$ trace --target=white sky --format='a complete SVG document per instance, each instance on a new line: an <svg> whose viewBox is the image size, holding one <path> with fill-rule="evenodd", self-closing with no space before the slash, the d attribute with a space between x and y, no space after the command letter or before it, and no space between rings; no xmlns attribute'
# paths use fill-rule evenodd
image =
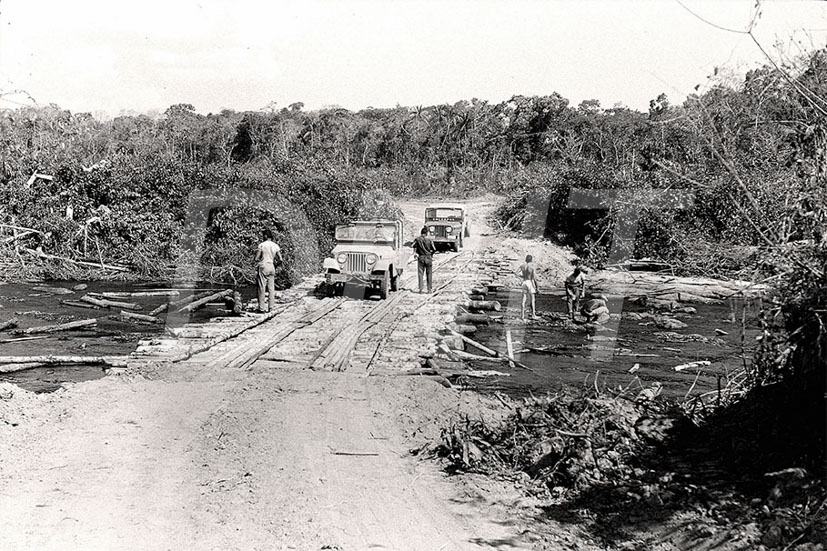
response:
<svg viewBox="0 0 827 551"><path fill-rule="evenodd" d="M719 30L693 16L675 0L465 1L342 0L336 1L162 0L0 0L0 94L0 109L28 101L11 90L23 89L41 104L55 103L70 110L116 114L124 110L147 111L186 101L204 114L222 109L257 110L274 101L280 107L302 100L309 110L335 104L351 109L438 104L476 97L498 103L514 95L545 95L556 91L576 105L583 99L597 98L605 108L618 102L645 111L649 101L663 91L677 104L720 65L742 73L764 59L749 36ZM827 2L766 1L754 35L777 58L824 46L827 35ZM682 0L685 6L716 25L745 30L753 13L754 0Z"/></svg>

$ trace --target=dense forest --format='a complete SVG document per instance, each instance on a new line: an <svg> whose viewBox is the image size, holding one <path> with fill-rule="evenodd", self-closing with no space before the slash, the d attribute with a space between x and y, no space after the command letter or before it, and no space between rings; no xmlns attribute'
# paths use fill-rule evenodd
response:
<svg viewBox="0 0 827 551"><path fill-rule="evenodd" d="M188 103L171 106L161 116L127 115L102 122L85 113L74 114L53 105L0 111L0 189L3 218L51 232L46 246L58 254L127 262L148 275L156 275L194 252L192 240L178 239L188 222L203 219L193 213L192 196L220 192L223 203L209 212L205 249L198 251L200 263L221 268L221 276L245 277L246 254L263 222L283 233L301 227L317 233L311 249L323 251L330 246L330 230L337 221L392 207L388 194L458 197L471 193L496 192L510 198L499 214L505 228L540 233L571 246L596 265L606 261L614 223L629 203L641 206L638 238L628 245L627 255L665 259L684 271L743 276L776 273L771 256L810 239L821 240L825 219L823 184L826 51L813 53L797 73L770 67L751 71L737 87L718 84L676 106L663 94L652 100L647 114L621 107L603 108L594 100L574 106L557 94L530 97L518 96L497 104L475 99L444 105L349 111L338 107L307 112L301 103L254 112L225 111L203 115ZM603 210L567 209L571 188L623 190L622 196ZM657 198L672 190L689 191L693 200L679 208L660 208ZM307 258L290 278L315 270L318 259ZM258 190L260 204L237 195L236 190ZM295 247L295 236L282 235L282 240ZM35 173L50 175L52 179L30 178Z"/></svg>

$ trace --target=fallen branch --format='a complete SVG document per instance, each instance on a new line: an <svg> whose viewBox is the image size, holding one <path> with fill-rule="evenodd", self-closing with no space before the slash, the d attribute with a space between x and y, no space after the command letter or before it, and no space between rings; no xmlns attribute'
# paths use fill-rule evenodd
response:
<svg viewBox="0 0 827 551"><path fill-rule="evenodd" d="M17 327L18 323L18 321L16 317L14 317L4 322L0 323L0 331L5 331L3 330L11 329Z"/></svg>
<svg viewBox="0 0 827 551"><path fill-rule="evenodd" d="M85 266L123 272L129 271L129 268L126 267L80 261L69 258L45 253L26 248L21 248L27 253L37 258L50 259L59 260L82 266Z"/></svg>
<svg viewBox="0 0 827 551"><path fill-rule="evenodd" d="M3 239L2 242L6 244L13 242L17 240L40 232L33 231L35 230L29 230L31 231L26 231L22 233L9 237Z"/></svg>
<svg viewBox="0 0 827 551"><path fill-rule="evenodd" d="M44 233L40 231L32 228L23 227L14 225L6 224L0 224L0 227L5 228L34 233L40 234Z"/></svg>

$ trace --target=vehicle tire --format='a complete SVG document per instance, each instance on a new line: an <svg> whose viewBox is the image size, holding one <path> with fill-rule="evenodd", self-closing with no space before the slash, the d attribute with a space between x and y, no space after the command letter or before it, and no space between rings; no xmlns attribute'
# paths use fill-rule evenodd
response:
<svg viewBox="0 0 827 551"><path fill-rule="evenodd" d="M470 226L468 225L466 225L464 231L464 237L470 237Z"/></svg>
<svg viewBox="0 0 827 551"><path fill-rule="evenodd" d="M388 271L385 270L382 281L381 279L379 290L380 298L384 300L388 297L390 286L390 276Z"/></svg>
<svg viewBox="0 0 827 551"><path fill-rule="evenodd" d="M395 273L395 270L392 270L395 275L391 276L390 281L390 291L394 292L398 291L398 283L399 275Z"/></svg>

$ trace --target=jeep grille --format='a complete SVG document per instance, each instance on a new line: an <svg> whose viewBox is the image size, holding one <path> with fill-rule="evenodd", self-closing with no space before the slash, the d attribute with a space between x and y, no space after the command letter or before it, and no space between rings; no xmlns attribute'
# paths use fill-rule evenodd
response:
<svg viewBox="0 0 827 551"><path fill-rule="evenodd" d="M434 236L437 237L447 237L446 226L435 226L434 231Z"/></svg>
<svg viewBox="0 0 827 551"><path fill-rule="evenodd" d="M361 273L368 272L366 258L368 253L347 253L347 260L345 266L345 270L350 273L357 272L363 272Z"/></svg>

